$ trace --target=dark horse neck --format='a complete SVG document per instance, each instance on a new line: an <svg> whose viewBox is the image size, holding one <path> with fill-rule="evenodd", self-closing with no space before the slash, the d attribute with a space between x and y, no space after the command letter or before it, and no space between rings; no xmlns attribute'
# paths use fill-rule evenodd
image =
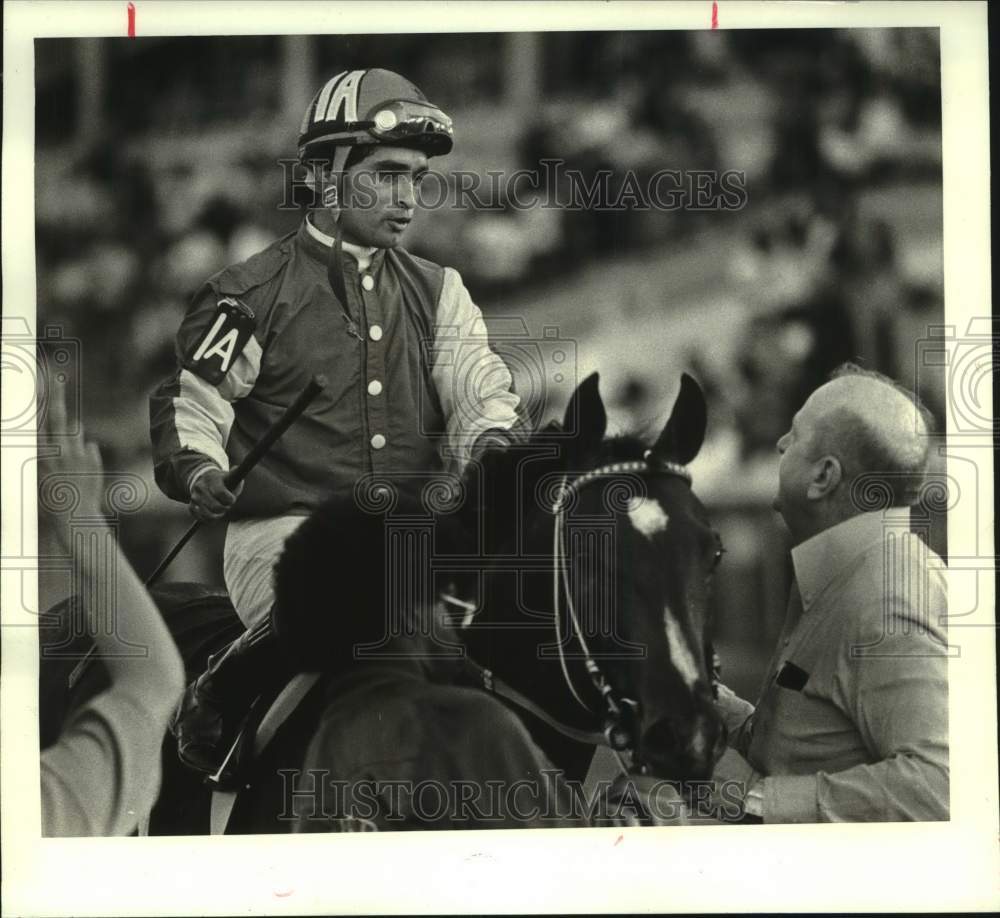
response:
<svg viewBox="0 0 1000 918"><path fill-rule="evenodd" d="M479 610L470 625L460 632L471 658L528 698L552 720L588 733L602 728L598 717L582 708L565 682L558 656L553 601L552 515L540 511L534 485L561 468L561 445L541 435L501 453L488 454L467 478L471 516L464 519L465 540L460 553L472 561L480 579L476 584L467 581L468 595L477 597ZM596 747L569 739L536 716L516 710L551 762L573 780L584 778ZM579 658L567 661L577 692L587 702L595 705L597 700ZM564 652L578 649L565 645Z"/></svg>
<svg viewBox="0 0 1000 918"><path fill-rule="evenodd" d="M533 607L526 601L529 597L542 598L545 594L544 585L551 582L551 572L491 573L486 579L482 608L472 625L463 632L463 640L473 661L491 672L530 700L546 714L548 719L578 731L592 732L600 729L599 719L582 708L573 696L563 677L556 650L557 642L551 607L551 585L548 590L548 606ZM570 779L581 780L585 777L595 751L595 746L576 741L518 705L513 705L535 740L553 764ZM586 702L594 703L593 688L578 682L575 689ZM568 662L573 677L586 683L586 677L577 659Z"/></svg>

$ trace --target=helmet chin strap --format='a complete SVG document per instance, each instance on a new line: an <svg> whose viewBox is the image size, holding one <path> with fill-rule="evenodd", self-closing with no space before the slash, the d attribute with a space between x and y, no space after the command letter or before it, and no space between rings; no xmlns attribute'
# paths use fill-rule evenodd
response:
<svg viewBox="0 0 1000 918"><path fill-rule="evenodd" d="M340 181L350 148L346 147L339 147L334 150L329 174L324 174L321 195L323 210L329 214L335 224L339 224L341 216L340 203ZM345 311L347 307L346 287L342 269L343 247L342 234L338 225L333 235L334 239L327 262L327 276L332 290Z"/></svg>
<svg viewBox="0 0 1000 918"><path fill-rule="evenodd" d="M335 240L331 248L327 264L327 273L329 282L334 293L343 309L347 310L348 306L346 291L346 286L343 274L343 233L338 231L335 235Z"/></svg>

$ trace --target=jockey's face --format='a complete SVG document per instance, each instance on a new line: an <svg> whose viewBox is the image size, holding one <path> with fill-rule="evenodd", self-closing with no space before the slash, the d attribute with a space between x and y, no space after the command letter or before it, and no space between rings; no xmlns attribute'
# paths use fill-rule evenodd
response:
<svg viewBox="0 0 1000 918"><path fill-rule="evenodd" d="M344 240L358 245L382 248L394 248L399 244L414 214L416 203L416 187L428 170L426 154L417 150L402 147L378 146L371 154L348 170L345 177L343 200L341 205L340 224Z"/></svg>

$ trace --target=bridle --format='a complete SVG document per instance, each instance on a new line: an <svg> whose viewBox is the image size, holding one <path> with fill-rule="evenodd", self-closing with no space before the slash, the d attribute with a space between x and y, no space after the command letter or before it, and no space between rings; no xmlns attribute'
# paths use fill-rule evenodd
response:
<svg viewBox="0 0 1000 918"><path fill-rule="evenodd" d="M582 474L569 481L562 475L552 506L553 524L552 580L553 586L553 617L560 665L566 686L577 703L592 716L603 716L604 731L590 731L569 726L557 720L531 699L493 674L491 670L469 661L477 672L483 688L530 713L558 733L574 741L592 745L605 745L613 751L624 774L630 774L621 754L635 749L635 730L639 713L639 702L616 691L598 665L583 633L570 590L569 566L565 543L565 521L567 507L585 486L605 476L629 474L670 476L682 479L690 485L693 478L687 467L655 455L654 450L647 450L642 460L607 464ZM561 605L564 597L572 628L572 634L581 648L587 673L605 708L604 712L596 711L581 698L574 685L567 666L563 643ZM474 605L447 594L440 594L444 601L464 611L463 627L472 623L476 609Z"/></svg>
<svg viewBox="0 0 1000 918"><path fill-rule="evenodd" d="M607 744L616 754L635 748L635 727L638 720L639 702L617 692L599 667L586 641L575 607L570 586L569 563L565 542L566 512L572 498L577 497L583 488L597 479L612 475L634 474L645 475L654 474L680 478L691 485L692 477L686 466L655 456L652 450L647 450L642 460L608 464L582 474L570 481L563 475L552 507L553 517L553 617L560 665L566 685L576 702L592 716L602 715L604 722L603 734ZM603 712L596 711L581 698L574 685L567 666L563 640L561 606L564 598L571 626L570 639L575 638L581 649L586 671L605 708Z"/></svg>

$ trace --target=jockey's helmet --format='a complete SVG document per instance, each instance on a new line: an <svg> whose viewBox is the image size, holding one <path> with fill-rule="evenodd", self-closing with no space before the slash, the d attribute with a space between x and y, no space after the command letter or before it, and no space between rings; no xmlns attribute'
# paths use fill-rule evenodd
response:
<svg viewBox="0 0 1000 918"><path fill-rule="evenodd" d="M382 144L401 145L419 149L429 157L449 153L453 144L453 130L451 118L429 101L419 89L400 75L386 69L347 70L329 79L314 97L304 115L298 139L298 152L301 161L331 160L335 172L342 171L351 148L359 145Z"/></svg>

